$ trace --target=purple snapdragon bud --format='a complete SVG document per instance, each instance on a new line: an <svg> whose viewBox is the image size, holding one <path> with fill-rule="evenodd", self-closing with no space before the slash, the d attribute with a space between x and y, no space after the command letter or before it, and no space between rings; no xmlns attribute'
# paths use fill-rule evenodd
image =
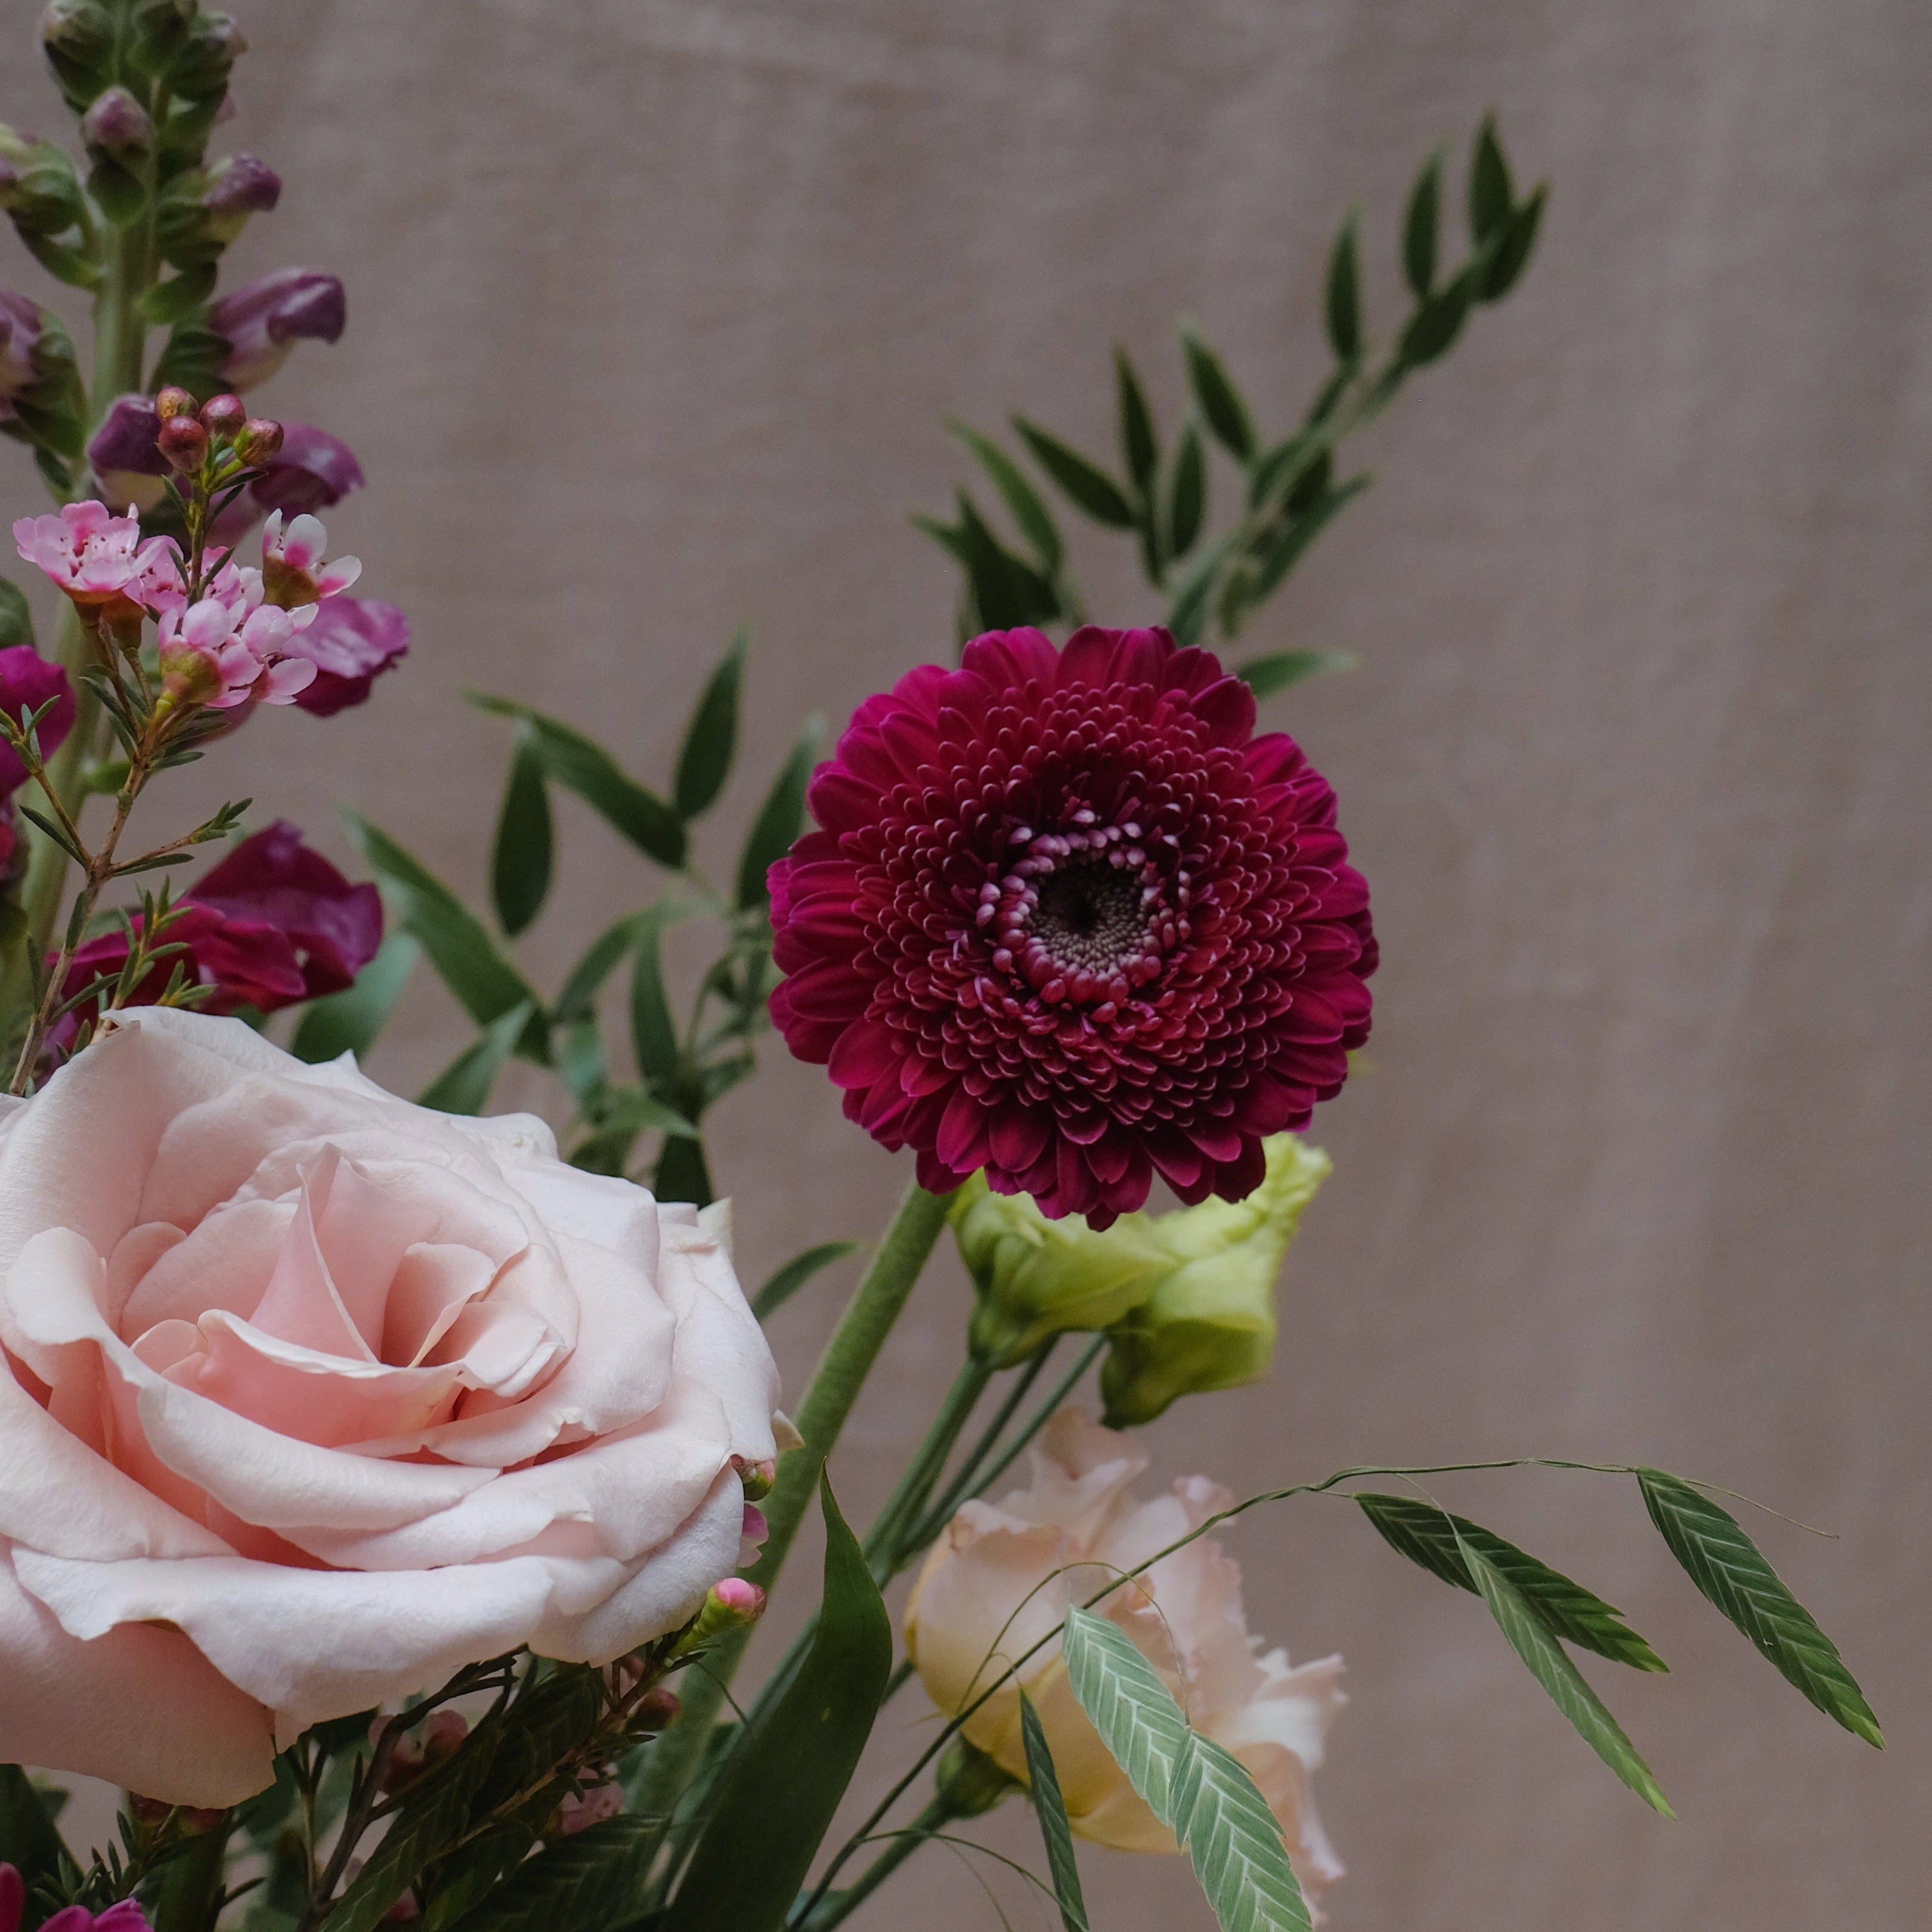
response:
<svg viewBox="0 0 1932 1932"><path fill-rule="evenodd" d="M145 153L153 144L155 130L152 118L134 94L123 86L109 87L95 99L82 118L80 132L87 146L117 157Z"/></svg>
<svg viewBox="0 0 1932 1932"><path fill-rule="evenodd" d="M86 446L86 456L105 500L112 508L150 509L163 499L169 466L157 444L161 418L155 400L143 394L132 393L117 398Z"/></svg>
<svg viewBox="0 0 1932 1932"><path fill-rule="evenodd" d="M11 419L13 400L37 380L32 353L39 343L42 327L40 309L31 299L12 290L0 287L0 422Z"/></svg>
<svg viewBox="0 0 1932 1932"><path fill-rule="evenodd" d="M234 391L245 391L275 374L297 340L316 340L332 344L340 338L346 322L346 296L340 278L323 272L292 266L259 279L223 298L210 310L208 326L231 345L218 374Z"/></svg>
<svg viewBox="0 0 1932 1932"><path fill-rule="evenodd" d="M207 215L208 231L224 244L236 239L252 214L273 210L279 200L282 186L279 176L258 157L244 152L226 158L210 169L202 203Z"/></svg>

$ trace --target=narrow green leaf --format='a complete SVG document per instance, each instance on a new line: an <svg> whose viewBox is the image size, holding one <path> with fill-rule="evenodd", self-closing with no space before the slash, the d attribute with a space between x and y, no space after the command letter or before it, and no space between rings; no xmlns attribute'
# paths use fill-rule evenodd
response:
<svg viewBox="0 0 1932 1932"><path fill-rule="evenodd" d="M584 800L635 848L668 868L679 868L686 862L686 836L682 820L668 804L628 776L608 751L560 721L512 700L470 692L468 701L488 713L526 721L533 729L537 750L551 777Z"/></svg>
<svg viewBox="0 0 1932 1932"><path fill-rule="evenodd" d="M1369 487L1373 478L1365 472L1328 490L1311 510L1290 524L1262 556L1250 594L1251 603L1258 604L1274 592L1330 521L1353 499Z"/></svg>
<svg viewBox="0 0 1932 1932"><path fill-rule="evenodd" d="M1532 251L1547 196L1546 187L1539 186L1526 203L1513 214L1492 256L1478 276L1475 298L1485 302L1495 302L1507 293L1520 274Z"/></svg>
<svg viewBox="0 0 1932 1932"><path fill-rule="evenodd" d="M1132 529L1137 521L1132 504L1123 488L1099 466L1048 432L1021 416L1012 418L1012 426L1044 470L1068 496L1091 518L1112 528Z"/></svg>
<svg viewBox="0 0 1932 1932"><path fill-rule="evenodd" d="M1206 470L1203 445L1197 428L1191 420L1185 427L1177 453L1170 485L1167 550L1169 556L1177 559L1184 555L1198 539L1204 519L1207 500Z"/></svg>
<svg viewBox="0 0 1932 1932"><path fill-rule="evenodd" d="M1039 1822L1064 1932L1089 1932L1089 1924L1070 1828L1053 1760L1035 1706L1023 1689L1020 1694L1022 1728L1031 1798Z"/></svg>
<svg viewBox="0 0 1932 1932"><path fill-rule="evenodd" d="M1460 332L1468 310L1471 291L1468 280L1459 278L1418 304L1403 331L1398 345L1402 361L1411 368L1423 367L1444 353Z"/></svg>
<svg viewBox="0 0 1932 1932"><path fill-rule="evenodd" d="M1646 1468L1637 1477L1646 1508L1672 1554L1700 1591L1808 1700L1855 1735L1882 1749L1884 1738L1869 1704L1830 1640L1788 1589L1737 1521L1712 1499L1681 1479L1662 1471Z"/></svg>
<svg viewBox="0 0 1932 1932"><path fill-rule="evenodd" d="M1223 1932L1310 1932L1311 1916L1291 1864L1280 1827L1246 1768L1225 1748L1197 1732L1192 1732L1177 1778L1177 1804L1183 1838L1197 1878Z"/></svg>
<svg viewBox="0 0 1932 1932"><path fill-rule="evenodd" d="M1338 361L1352 365L1360 355L1362 346L1362 313L1355 218L1352 214L1342 226L1331 251L1326 280L1324 312L1330 344Z"/></svg>
<svg viewBox="0 0 1932 1932"><path fill-rule="evenodd" d="M158 283L145 291L136 304L143 320L152 325L167 326L184 320L207 302L216 284L218 270L212 263L182 271L168 280Z"/></svg>
<svg viewBox="0 0 1932 1932"><path fill-rule="evenodd" d="M984 435L963 422L953 418L946 426L969 449L988 476L1022 534L1033 548L1042 572L1049 578L1058 571L1064 560L1064 542L1042 498L1004 452Z"/></svg>
<svg viewBox="0 0 1932 1932"><path fill-rule="evenodd" d="M21 1932L32 1932L48 1915L34 1894L38 1886L59 1882L64 1848L57 1828L40 1796L20 1766L0 1764L0 1857L14 1865L21 1874L26 1892Z"/></svg>
<svg viewBox="0 0 1932 1932"><path fill-rule="evenodd" d="M820 1496L827 1533L823 1598L812 1644L796 1678L709 1806L709 1819L684 1878L658 1932L779 1932L868 1738L892 1664L892 1624L858 1544L838 1511L828 1482L821 1477Z"/></svg>
<svg viewBox="0 0 1932 1932"><path fill-rule="evenodd" d="M1158 441L1151 411L1144 391L1126 350L1117 346L1113 351L1116 376L1118 428L1124 461L1145 515L1152 515L1160 458Z"/></svg>
<svg viewBox="0 0 1932 1932"><path fill-rule="evenodd" d="M1250 412L1218 356L1189 328L1183 326L1182 343L1190 384L1210 432L1244 465L1251 461L1256 454L1256 439Z"/></svg>
<svg viewBox="0 0 1932 1932"><path fill-rule="evenodd" d="M692 1138L699 1132L695 1123L686 1115L642 1090L624 1088L615 1094L598 1118L600 1127L633 1134L652 1131Z"/></svg>
<svg viewBox="0 0 1932 1932"><path fill-rule="evenodd" d="M498 818L491 860L492 895L500 926L512 938L526 929L540 910L550 886L554 860L554 834L543 763L532 726L520 722Z"/></svg>
<svg viewBox="0 0 1932 1932"><path fill-rule="evenodd" d="M472 1116L482 1114L497 1077L536 1009L534 1000L520 1003L486 1025L478 1039L457 1057L417 1098L418 1105L445 1113Z"/></svg>
<svg viewBox="0 0 1932 1932"><path fill-rule="evenodd" d="M632 1047L640 1076L647 1082L671 1080L678 1073L682 1058L665 988L662 953L660 921L648 912L636 921L630 1009Z"/></svg>
<svg viewBox="0 0 1932 1932"><path fill-rule="evenodd" d="M22 802L16 809L77 864L85 868L88 864L88 856L82 853L63 828L36 809Z"/></svg>
<svg viewBox="0 0 1932 1932"><path fill-rule="evenodd" d="M808 788L825 729L822 718L808 718L758 812L741 852L736 878L736 902L741 908L763 905L767 899L766 876L771 866L786 853L803 830Z"/></svg>
<svg viewBox="0 0 1932 1932"><path fill-rule="evenodd" d="M394 932L386 936L378 951L350 987L309 1003L304 1009L290 1047L297 1058L312 1064L333 1060L346 1051L361 1057L366 1054L390 1018L422 951L418 942L406 932Z"/></svg>
<svg viewBox="0 0 1932 1932"><path fill-rule="evenodd" d="M1458 1534L1457 1550L1497 1624L1520 1657L1582 1737L1621 1780L1648 1804L1668 1818L1676 1815L1646 1765L1552 1632L1518 1588L1496 1564Z"/></svg>
<svg viewBox="0 0 1932 1932"><path fill-rule="evenodd" d="M570 1932L620 1924L632 1918L662 1832L661 1820L639 1816L620 1816L595 1823L578 1834L552 1842L539 1855L516 1867L479 1904L460 1918L460 1932L525 1932L539 1927Z"/></svg>
<svg viewBox="0 0 1932 1932"><path fill-rule="evenodd" d="M962 490L955 494L958 521L946 534L946 542L965 568L982 626L992 628L1008 628L1022 625L1049 622L1059 614L1059 598L1054 586L1040 573L1002 545L969 496Z"/></svg>
<svg viewBox="0 0 1932 1932"><path fill-rule="evenodd" d="M652 1180L653 1190L662 1201L691 1203L700 1208L712 1204L716 1195L701 1139L687 1136L674 1136L665 1140Z"/></svg>
<svg viewBox="0 0 1932 1932"><path fill-rule="evenodd" d="M1178 644L1184 646L1198 644L1202 634L1219 573L1228 549L1229 537L1218 538L1196 560L1170 603L1166 625Z"/></svg>
<svg viewBox="0 0 1932 1932"><path fill-rule="evenodd" d="M748 632L742 628L735 635L703 692L688 726L676 768L673 794L677 812L687 819L699 816L716 801L727 782L736 748L743 666L748 643Z"/></svg>
<svg viewBox="0 0 1932 1932"><path fill-rule="evenodd" d="M0 648L34 644L34 638L31 614L25 595L9 580L0 577Z"/></svg>
<svg viewBox="0 0 1932 1932"><path fill-rule="evenodd" d="M1436 264L1439 224L1440 184L1442 155L1439 150L1427 160L1412 190L1405 216L1402 243L1403 268L1408 283L1418 299L1426 298L1432 288Z"/></svg>
<svg viewBox="0 0 1932 1932"><path fill-rule="evenodd" d="M751 1306L754 1316L761 1322L766 1319L823 1269L856 1250L860 1244L847 1239L822 1244L804 1251L776 1270L753 1298Z"/></svg>
<svg viewBox="0 0 1932 1932"><path fill-rule="evenodd" d="M1355 1499L1376 1528L1397 1552L1452 1586L1480 1594L1476 1581L1461 1559L1462 1544L1476 1549L1515 1586L1555 1634L1603 1657L1646 1672L1663 1672L1668 1668L1642 1639L1622 1622L1621 1612L1494 1533L1416 1498L1358 1492Z"/></svg>
<svg viewBox="0 0 1932 1932"><path fill-rule="evenodd" d="M358 813L348 809L344 820L366 862L377 875L404 929L414 935L453 994L479 1025L487 1025L513 1006L530 1002L534 1020L525 1051L541 1051L541 1002L519 972L500 952L483 926L450 889L411 854Z"/></svg>
<svg viewBox="0 0 1932 1932"><path fill-rule="evenodd" d="M639 916L632 914L616 922L597 938L573 968L557 998L554 1011L560 1021L579 1019L592 1012L598 994L606 979L633 944Z"/></svg>
<svg viewBox="0 0 1932 1932"><path fill-rule="evenodd" d="M1116 1624L1089 1611L1076 1607L1067 1612L1062 1633L1062 1653L1073 1694L1128 1780L1163 1824L1177 1826L1174 1781L1191 1734L1184 1714L1151 1664Z"/></svg>
<svg viewBox="0 0 1932 1932"><path fill-rule="evenodd" d="M1492 113L1485 116L1477 135L1472 151L1469 176L1468 207L1469 229L1472 240L1479 245L1490 239L1512 215L1514 192L1508 164L1496 132L1496 117Z"/></svg>
<svg viewBox="0 0 1932 1932"><path fill-rule="evenodd" d="M1257 699L1264 698L1292 686L1320 676L1352 668L1358 661L1353 653L1313 649L1299 649L1258 656L1232 668L1234 674L1248 683Z"/></svg>

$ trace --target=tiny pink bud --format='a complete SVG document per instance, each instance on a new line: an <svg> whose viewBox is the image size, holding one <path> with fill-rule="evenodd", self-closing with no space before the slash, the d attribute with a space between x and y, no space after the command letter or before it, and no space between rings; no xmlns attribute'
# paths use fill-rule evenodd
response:
<svg viewBox="0 0 1932 1932"><path fill-rule="evenodd" d="M267 464L280 451L284 433L280 423L266 418L251 418L245 423L235 442L236 454L244 464L254 467Z"/></svg>
<svg viewBox="0 0 1932 1932"><path fill-rule="evenodd" d="M579 1793L566 1797L558 1806L548 1834L556 1837L572 1836L621 1813L624 1802L622 1786L613 1782L587 1786Z"/></svg>
<svg viewBox="0 0 1932 1932"><path fill-rule="evenodd" d="M81 119L82 139L88 146L115 155L143 152L152 145L155 129L151 117L136 98L124 86L110 87L97 97Z"/></svg>
<svg viewBox="0 0 1932 1932"><path fill-rule="evenodd" d="M157 444L164 458L176 472L185 476L199 470L206 459L209 446L208 432L199 421L190 416L172 416L160 424Z"/></svg>
<svg viewBox="0 0 1932 1932"><path fill-rule="evenodd" d="M743 1539L761 1544L769 1534L769 1523L764 1513L754 1504L746 1503L743 1508L740 1534Z"/></svg>
<svg viewBox="0 0 1932 1932"><path fill-rule="evenodd" d="M713 1586L710 1595L717 1605L735 1619L747 1623L758 1620L766 1606L766 1592L759 1586L740 1576L727 1577Z"/></svg>
<svg viewBox="0 0 1932 1932"><path fill-rule="evenodd" d="M201 407L199 418L212 434L218 437L231 437L248 420L246 406L238 395L229 392L216 394Z"/></svg>
<svg viewBox="0 0 1932 1932"><path fill-rule="evenodd" d="M184 388L173 384L162 388L154 397L154 410L158 418L164 421L178 416L194 415L196 407L194 395Z"/></svg>
<svg viewBox="0 0 1932 1932"><path fill-rule="evenodd" d="M734 1457L733 1462L740 1475L745 1498L748 1502L760 1502L770 1492L776 1481L776 1465L774 1459L766 1458L754 1462L740 1457Z"/></svg>

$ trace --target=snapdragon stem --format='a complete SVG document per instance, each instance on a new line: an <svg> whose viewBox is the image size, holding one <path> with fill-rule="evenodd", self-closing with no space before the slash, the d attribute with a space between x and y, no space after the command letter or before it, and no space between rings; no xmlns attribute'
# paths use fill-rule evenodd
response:
<svg viewBox="0 0 1932 1932"><path fill-rule="evenodd" d="M794 1419L804 1444L780 1458L776 1483L761 1505L769 1527L764 1551L749 1579L769 1592L778 1577L848 1416L945 1227L951 1196L932 1194L915 1184L909 1189L820 1359ZM704 1752L732 1678L742 1659L748 1632L726 1638L707 1654L703 1670L689 1673L680 1717L651 1748L639 1783L636 1808L646 1812L669 1809L703 1761Z"/></svg>

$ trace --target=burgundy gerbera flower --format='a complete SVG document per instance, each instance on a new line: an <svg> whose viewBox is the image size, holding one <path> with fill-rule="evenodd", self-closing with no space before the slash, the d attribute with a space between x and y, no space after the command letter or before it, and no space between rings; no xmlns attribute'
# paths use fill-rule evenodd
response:
<svg viewBox="0 0 1932 1932"><path fill-rule="evenodd" d="M1080 1212L1101 1226L1144 1202L1156 1169L1185 1202L1246 1196L1263 1178L1262 1137L1305 1124L1316 1102L1336 1094L1370 1022L1366 980L1377 963L1365 881L1346 862L1331 790L1286 734L1255 735L1252 694L1204 650L1176 648L1166 630L1087 628L1059 651L1037 630L989 633L967 645L959 670L924 666L862 705L809 793L818 824L770 873L776 958L788 976L772 998L772 1017L796 1056L828 1065L851 1117L888 1148L914 1147L922 1185L944 1192L982 1167L993 1189L1032 1195L1049 1216Z"/></svg>

